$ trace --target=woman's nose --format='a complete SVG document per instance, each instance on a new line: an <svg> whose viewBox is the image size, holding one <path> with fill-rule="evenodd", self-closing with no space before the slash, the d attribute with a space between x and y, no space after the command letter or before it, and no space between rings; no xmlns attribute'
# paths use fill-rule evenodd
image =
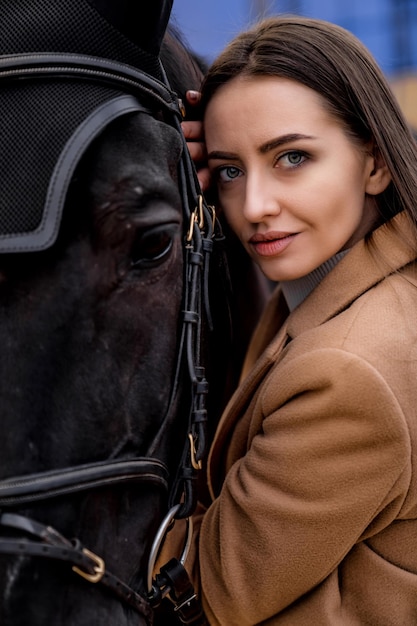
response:
<svg viewBox="0 0 417 626"><path fill-rule="evenodd" d="M254 223L262 222L265 217L278 215L281 211L281 207L276 186L271 184L266 177L256 176L248 176L245 191L245 199L243 209L243 213L245 217L249 222Z"/></svg>

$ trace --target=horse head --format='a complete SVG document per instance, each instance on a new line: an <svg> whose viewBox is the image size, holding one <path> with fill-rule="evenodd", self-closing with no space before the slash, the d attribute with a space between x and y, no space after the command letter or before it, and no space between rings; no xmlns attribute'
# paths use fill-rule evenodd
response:
<svg viewBox="0 0 417 626"><path fill-rule="evenodd" d="M0 459L0 621L3 626L59 624L65 626L152 624L152 577L148 566L159 527L172 517L187 517L194 507L193 484L204 450L207 387L200 340L210 320L206 283L217 222L201 196L180 129L181 105L167 83L160 57L162 41L173 60L179 44L165 34L172 2L161 0L146 4L131 0L0 0L0 74L2 187L0 194L0 340L2 347L0 389L3 436ZM196 65L182 58L185 85L198 89Z"/></svg>

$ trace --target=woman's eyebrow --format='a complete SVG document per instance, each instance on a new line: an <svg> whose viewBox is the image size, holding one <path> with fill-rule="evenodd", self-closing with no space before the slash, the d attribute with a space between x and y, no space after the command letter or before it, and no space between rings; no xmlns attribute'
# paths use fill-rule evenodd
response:
<svg viewBox="0 0 417 626"><path fill-rule="evenodd" d="M312 140L316 137L312 136L299 133L289 133L278 137L261 144L258 150L261 154L265 154L271 150L275 149L283 145L301 140Z"/></svg>
<svg viewBox="0 0 417 626"><path fill-rule="evenodd" d="M315 140L314 136L297 133L289 133L267 141L259 146L258 151L260 154L264 154L283 145L301 140ZM238 155L234 153L214 150L207 154L207 159L230 160L238 160Z"/></svg>
<svg viewBox="0 0 417 626"><path fill-rule="evenodd" d="M230 160L237 160L238 158L237 154L219 151L212 151L207 155L207 159L218 159L223 160L221 159Z"/></svg>

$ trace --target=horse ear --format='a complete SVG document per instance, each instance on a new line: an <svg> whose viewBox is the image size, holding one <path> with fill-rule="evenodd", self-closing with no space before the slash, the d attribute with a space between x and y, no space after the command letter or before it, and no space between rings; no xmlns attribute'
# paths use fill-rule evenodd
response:
<svg viewBox="0 0 417 626"><path fill-rule="evenodd" d="M93 6L107 21L132 42L145 51L155 56L159 55L162 42L169 20L174 0L152 0L148 3L141 0L88 0L89 4Z"/></svg>

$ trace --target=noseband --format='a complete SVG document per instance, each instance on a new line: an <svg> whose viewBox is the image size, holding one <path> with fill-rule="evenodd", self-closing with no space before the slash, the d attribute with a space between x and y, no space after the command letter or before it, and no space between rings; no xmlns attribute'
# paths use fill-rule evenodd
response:
<svg viewBox="0 0 417 626"><path fill-rule="evenodd" d="M179 170L179 182L184 216L184 278L182 323L177 363L168 411L150 450L151 456L89 464L7 479L0 482L0 526L22 533L22 539L0 537L0 553L34 556L69 562L75 572L91 583L104 585L125 603L136 610L150 625L153 620L153 610L166 595L170 597L181 620L189 624L200 624L202 617L194 592L182 565L188 548L191 525L183 554L179 560L174 558L161 570L162 574L153 579L153 568L160 545L168 528L175 519L189 518L196 505L195 488L196 476L206 452L206 399L208 387L201 358L201 342L203 315L211 326L208 292L209 262L214 240L223 237L212 207L207 205L201 194L196 174L180 126L183 112L181 103L167 85L133 67L105 59L81 55L40 53L31 55L21 54L0 58L0 84L18 80L76 79L96 82L115 89L123 95L113 99L100 113L103 118L94 119L97 127L126 112L137 111L152 115L154 110L162 111L166 122L178 130L184 145ZM169 496L169 509L153 542L148 571L148 596L140 594L108 571L103 560L75 539L70 541L53 528L13 512L13 508L35 502L103 487L144 482L166 492L173 482ZM188 413L187 435L175 481L171 481L166 465L153 455L165 428L172 421L184 369L190 385L190 407Z"/></svg>

